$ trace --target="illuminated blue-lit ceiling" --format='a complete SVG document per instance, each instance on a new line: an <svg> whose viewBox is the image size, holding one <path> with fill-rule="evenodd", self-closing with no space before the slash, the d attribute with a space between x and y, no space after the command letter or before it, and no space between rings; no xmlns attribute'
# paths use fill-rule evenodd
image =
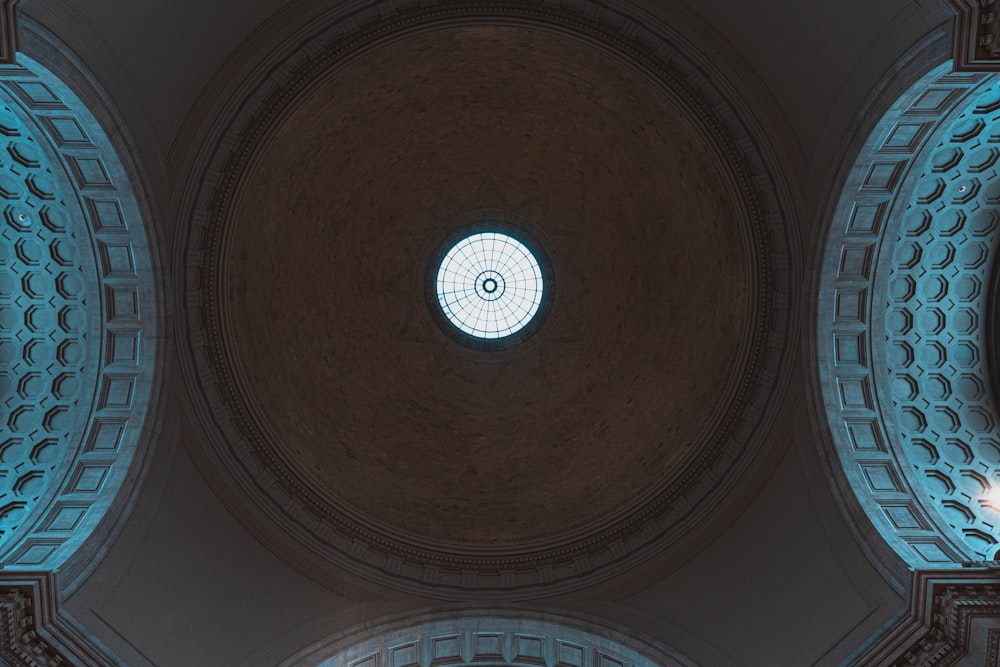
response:
<svg viewBox="0 0 1000 667"><path fill-rule="evenodd" d="M105 540L112 535L135 489L119 493L150 443L144 428L153 386L159 315L146 229L128 177L100 126L80 100L56 77L26 57L19 56L24 68L0 72L0 406L5 418L0 426L0 563L7 568L52 570L62 567L67 584L94 565L87 554L67 565L89 538Z"/></svg>
<svg viewBox="0 0 1000 667"><path fill-rule="evenodd" d="M968 560L994 560L1000 535L1000 510L995 493L1000 486L1000 435L997 431L997 405L991 389L987 361L992 349L985 327L992 271L1000 238L1000 84L994 78L950 72L950 62L936 69L904 94L876 128L850 176L828 241L819 302L819 343L828 417L846 477L869 518L903 561L914 567L941 567Z"/></svg>

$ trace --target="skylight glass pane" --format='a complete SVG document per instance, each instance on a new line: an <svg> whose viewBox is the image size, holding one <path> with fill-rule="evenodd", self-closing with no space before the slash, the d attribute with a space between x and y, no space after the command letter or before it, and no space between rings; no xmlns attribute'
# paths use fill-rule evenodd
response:
<svg viewBox="0 0 1000 667"><path fill-rule="evenodd" d="M542 300L543 282L538 262L525 245L509 235L494 232L472 234L461 240L446 253L437 273L436 289L440 306L450 322L465 334L484 339L498 339L514 334L528 324L537 312Z"/></svg>

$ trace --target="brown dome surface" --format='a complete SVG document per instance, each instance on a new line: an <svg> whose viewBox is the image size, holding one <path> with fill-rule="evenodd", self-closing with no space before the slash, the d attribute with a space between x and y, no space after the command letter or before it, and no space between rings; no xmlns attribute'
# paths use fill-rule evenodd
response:
<svg viewBox="0 0 1000 667"><path fill-rule="evenodd" d="M232 231L228 275L230 324L249 395L266 421L263 429L309 490L395 530L469 544L524 542L592 525L678 475L716 421L739 374L736 364L748 308L747 259L735 208L707 146L674 102L636 72L592 47L551 33L513 27L453 27L415 35L367 53L331 74L287 118L254 167ZM424 290L429 261L442 240L487 208L517 216L550 257L556 292L549 316L534 338L503 354L471 350L446 335L431 316Z"/></svg>

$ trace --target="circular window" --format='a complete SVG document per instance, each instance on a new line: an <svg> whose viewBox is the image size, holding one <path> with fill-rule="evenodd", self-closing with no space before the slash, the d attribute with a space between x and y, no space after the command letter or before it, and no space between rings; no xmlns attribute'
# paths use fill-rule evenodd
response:
<svg viewBox="0 0 1000 667"><path fill-rule="evenodd" d="M437 268L434 286L438 304L448 323L466 335L486 341L504 339L522 331L536 317L543 302L545 283L540 262L525 243L509 234L496 231L482 231L463 236L446 251Z"/></svg>

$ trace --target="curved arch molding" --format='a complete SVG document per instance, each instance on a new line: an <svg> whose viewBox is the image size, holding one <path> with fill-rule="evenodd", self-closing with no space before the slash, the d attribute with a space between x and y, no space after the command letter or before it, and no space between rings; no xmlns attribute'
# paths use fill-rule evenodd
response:
<svg viewBox="0 0 1000 667"><path fill-rule="evenodd" d="M529 611L462 610L425 613L345 632L317 643L282 663L282 667L296 665L319 667L425 667L447 664L477 664L500 667L587 667L594 665L613 667L693 667L695 663L673 650L633 638L599 624L554 614Z"/></svg>
<svg viewBox="0 0 1000 667"><path fill-rule="evenodd" d="M558 6L512 0L495 0L478 4L438 3L402 6L377 2L358 9L332 11L311 23L240 87L247 96L241 107L215 121L190 183L185 263L178 268L181 292L192 296L182 315L190 343L182 348L184 372L211 441L195 457L228 495L230 508L288 561L327 585L345 587L349 576L454 600L474 596L542 595L583 586L624 571L665 548L688 556L694 542L719 526L709 513L738 483L765 445L765 436L788 379L793 348L786 343L795 328L793 273L798 251L780 170L761 147L762 139L732 89L710 79L673 42L628 16L588 1ZM687 110L724 166L728 182L717 184L736 193L751 262L751 309L739 384L709 441L684 475L637 511L582 537L525 551L501 547L465 552L428 547L400 535L374 531L367 520L341 507L336 511L312 497L292 473L278 465L267 436L257 425L267 420L241 398L247 393L227 364L226 327L217 306L224 295L226 229L256 155L296 103L330 71L377 44L441 26L485 23L523 26L562 34L588 42L635 66Z"/></svg>
<svg viewBox="0 0 1000 667"><path fill-rule="evenodd" d="M992 263L997 251L1000 192L1000 86L993 76L953 73L948 62L921 79L887 112L862 150L843 190L827 240L817 303L819 364L826 418L846 480L875 530L903 563L913 569L940 568L962 562L992 560L998 548L1000 514L985 498L1000 481L1000 445L996 399L990 388L984 328Z"/></svg>
<svg viewBox="0 0 1000 667"><path fill-rule="evenodd" d="M119 495L130 495L138 479L135 463L148 443L142 434L153 393L159 317L150 247L131 181L101 125L69 87L38 63L19 54L17 67L4 69L0 77L0 401L4 417L0 427L0 567L21 570L70 570L64 584L94 565L94 545L69 568L68 563L92 536L103 543L121 519Z"/></svg>

